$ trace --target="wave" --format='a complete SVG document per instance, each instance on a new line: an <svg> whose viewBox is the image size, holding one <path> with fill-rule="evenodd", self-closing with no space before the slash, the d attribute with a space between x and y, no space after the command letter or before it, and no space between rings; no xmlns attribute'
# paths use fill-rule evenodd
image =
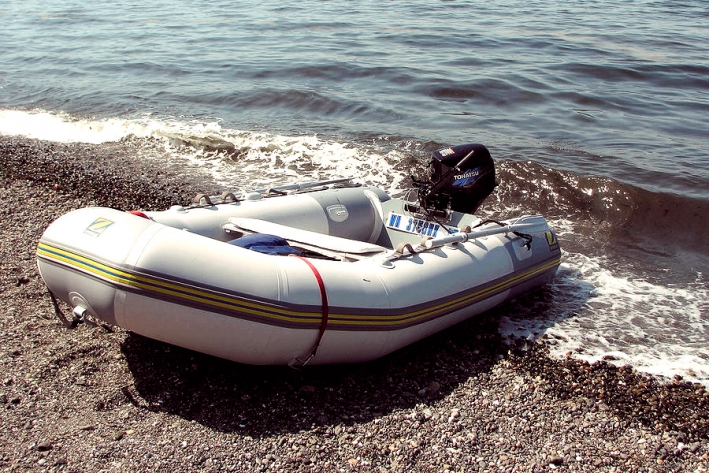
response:
<svg viewBox="0 0 709 473"><path fill-rule="evenodd" d="M709 222L709 201L674 194L653 192L606 177L581 176L572 172L556 170L533 162L504 161L497 164L500 184L495 193L496 197L504 206L523 201L541 213L562 216L570 216L599 225L607 226L611 231L636 232L657 238L672 239L682 239L684 243L702 249L709 248L709 241L705 230Z"/></svg>
<svg viewBox="0 0 709 473"><path fill-rule="evenodd" d="M338 99L336 94L323 95L311 90L297 90L259 89L234 99L220 96L211 97L210 102L223 104L232 99L235 107L251 110L257 109L278 110L277 114L282 114L286 110L310 114L318 120L364 120L383 121L396 119L397 113L382 107L372 106L369 102Z"/></svg>
<svg viewBox="0 0 709 473"><path fill-rule="evenodd" d="M314 135L283 135L266 132L225 129L217 122L187 122L178 120L153 118L149 116L137 119L106 119L102 120L80 119L66 114L41 111L0 110L0 134L67 143L84 143L97 144L139 139L146 142L140 158L162 160L169 166L199 169L225 188L232 188L238 183L258 188L281 184L285 181L353 177L396 193L406 175L399 167L409 154L406 150L391 149L387 151L372 145L322 139ZM163 143L157 148L154 143Z"/></svg>
<svg viewBox="0 0 709 473"><path fill-rule="evenodd" d="M709 350L707 346L709 323L707 316L709 289L702 275L682 285L660 284L640 278L638 274L614 270L606 257L591 258L586 255L567 251L556 278L545 291L517 300L494 314L499 322L499 330L503 337L534 339L544 336L553 356L560 358L571 356L593 363L601 360L622 365L632 365L638 370L668 378L679 376L709 385Z"/></svg>
<svg viewBox="0 0 709 473"><path fill-rule="evenodd" d="M159 153L175 166L203 167L217 182L228 185L238 182L253 182L257 186L278 184L286 180L355 177L395 193L404 192L410 185L409 176L424 173L430 152L448 144L432 142L419 142L393 137L372 136L361 142L327 140L316 136L291 136L221 128L219 122L187 122L154 118L93 120L42 111L0 110L0 133L59 142L79 142L97 144L135 138L162 142L164 146ZM709 255L709 238L705 230L709 225L709 201L675 194L650 191L606 177L583 176L573 172L546 167L535 161L497 160L498 187L483 208L487 213L518 211L539 213L558 219L576 221L575 233L597 240L600 228L608 245L639 246L646 244L650 253L676 255L678 249Z"/></svg>

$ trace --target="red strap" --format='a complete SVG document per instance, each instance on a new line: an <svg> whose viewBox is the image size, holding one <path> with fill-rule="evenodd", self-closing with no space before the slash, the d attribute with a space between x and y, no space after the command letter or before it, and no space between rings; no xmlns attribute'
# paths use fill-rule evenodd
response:
<svg viewBox="0 0 709 473"><path fill-rule="evenodd" d="M128 213L147 219L151 220L150 219L144 212L137 210L132 210Z"/></svg>
<svg viewBox="0 0 709 473"><path fill-rule="evenodd" d="M291 255L301 260L307 264L313 273L315 277L321 294L322 314L321 324L318 336L314 345L307 359L300 365L303 366L315 356L323 336L327 327L329 315L329 306L324 282L317 268L306 258L296 255Z"/></svg>

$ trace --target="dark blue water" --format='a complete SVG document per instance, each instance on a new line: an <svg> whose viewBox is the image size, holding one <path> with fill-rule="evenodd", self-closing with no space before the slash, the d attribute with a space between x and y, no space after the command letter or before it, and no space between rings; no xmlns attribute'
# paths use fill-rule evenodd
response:
<svg viewBox="0 0 709 473"><path fill-rule="evenodd" d="M61 141L107 142L129 138L145 144L139 159L162 159L174 166L197 168L226 185L257 186L272 182L353 176L399 193L434 148L473 141L487 144L497 161L501 185L483 211L496 214L541 212L550 218L563 237L566 261L542 308L503 320L508 332L544 332L557 337L560 352L570 349L589 360L610 353L645 370L709 380L709 292L706 281L709 260L709 84L709 3L702 1L408 1L192 2L178 1L123 2L31 1L0 3L0 133Z"/></svg>

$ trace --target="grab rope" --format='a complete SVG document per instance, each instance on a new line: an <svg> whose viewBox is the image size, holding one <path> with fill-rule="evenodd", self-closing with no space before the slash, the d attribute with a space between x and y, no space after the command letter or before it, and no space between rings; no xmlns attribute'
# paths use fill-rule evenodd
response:
<svg viewBox="0 0 709 473"><path fill-rule="evenodd" d="M525 240L524 246L529 250L533 237L529 234L517 231L510 231L515 235ZM502 227L508 226L507 225L499 221L493 219L490 219L479 222L472 228L477 228L483 225L490 223L494 223Z"/></svg>
<svg viewBox="0 0 709 473"><path fill-rule="evenodd" d="M417 252L410 243L401 242L397 247L394 252L392 256L396 259L403 257L405 254L407 250L409 255L413 255L418 254L418 250Z"/></svg>
<svg viewBox="0 0 709 473"><path fill-rule="evenodd" d="M85 322L85 316L80 317L74 316L71 321L66 317L59 306L58 301L56 297L52 291L47 288L57 317L67 328L73 329L77 327L81 323Z"/></svg>
<svg viewBox="0 0 709 473"><path fill-rule="evenodd" d="M296 366L300 367L305 366L316 354L328 324L329 312L329 306L325 286L322 277L316 267L306 258L296 255L288 255L299 259L307 264L315 276L319 289L321 297L322 315L321 323L318 335L316 340L307 358L304 361L297 357L294 361L300 363Z"/></svg>
<svg viewBox="0 0 709 473"><path fill-rule="evenodd" d="M48 288L47 289L55 311L55 314L65 327L71 329L75 329L80 324L86 323L93 326L100 327L107 332L114 332L110 326L99 321L95 321L91 320L85 310L71 312L73 316L70 321L64 314L59 306L58 300L54 293Z"/></svg>
<svg viewBox="0 0 709 473"><path fill-rule="evenodd" d="M214 205L210 197L206 194L202 193L196 195L192 202L193 206L212 206Z"/></svg>

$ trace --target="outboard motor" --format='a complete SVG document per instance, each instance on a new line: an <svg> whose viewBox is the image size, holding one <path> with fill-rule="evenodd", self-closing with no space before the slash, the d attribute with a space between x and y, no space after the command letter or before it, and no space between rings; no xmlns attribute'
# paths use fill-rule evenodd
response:
<svg viewBox="0 0 709 473"><path fill-rule="evenodd" d="M451 210L470 214L474 213L493 190L496 185L494 163L488 150L483 144L465 144L433 151L429 170L430 182L417 182L419 188L419 200L424 207L435 210Z"/></svg>

